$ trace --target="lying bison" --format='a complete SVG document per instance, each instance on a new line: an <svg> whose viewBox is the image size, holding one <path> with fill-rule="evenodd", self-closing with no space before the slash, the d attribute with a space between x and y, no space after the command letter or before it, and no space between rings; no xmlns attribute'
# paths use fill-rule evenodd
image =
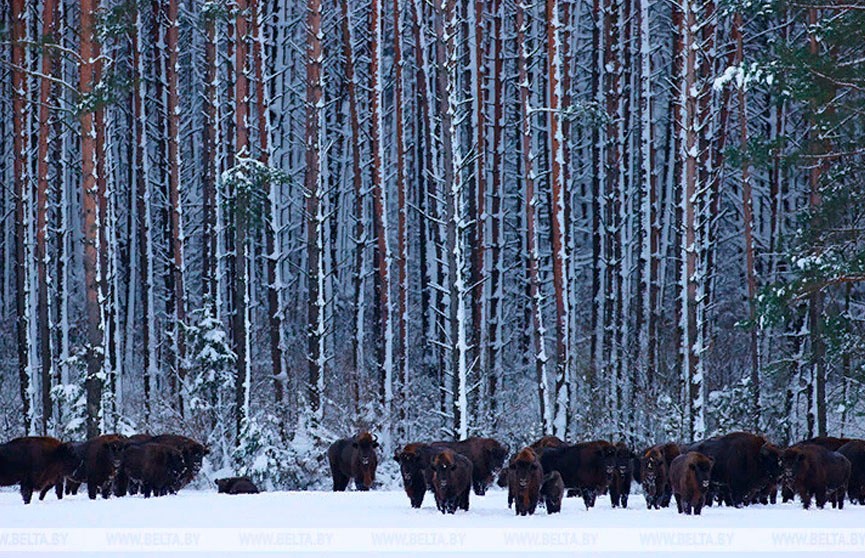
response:
<svg viewBox="0 0 865 558"><path fill-rule="evenodd" d="M654 445L644 451L639 461L639 466L635 472L635 476L642 486L646 500L647 509L657 509L668 507L672 496L672 491L669 476L669 467L673 460L680 455L679 445L672 443Z"/></svg>
<svg viewBox="0 0 865 558"><path fill-rule="evenodd" d="M845 494L847 490L851 471L850 461L839 453L831 451L820 445L808 444L798 444L785 450L782 455L783 471L783 481L786 488L799 496L804 509L810 509L812 497L816 500L817 507L822 509L827 501L831 501L833 506L843 509Z"/></svg>
<svg viewBox="0 0 865 558"><path fill-rule="evenodd" d="M231 477L229 478L216 479L215 483L218 489L218 493L222 493L231 495L248 494L257 494L261 492L249 477Z"/></svg>
<svg viewBox="0 0 865 558"><path fill-rule="evenodd" d="M472 481L472 462L466 457L449 449L445 449L434 456L432 463L432 480L437 508L443 514L454 514L457 508L469 511L469 498Z"/></svg>
<svg viewBox="0 0 865 558"><path fill-rule="evenodd" d="M24 437L14 439L0 446L0 486L20 485L20 492L25 504L30 504L34 490L38 493L41 501L47 493L54 487L58 500L63 497L64 478L74 470L78 463L70 446L50 437Z"/></svg>
<svg viewBox="0 0 865 558"><path fill-rule="evenodd" d="M511 503L515 503L515 513L520 516L533 515L539 502L541 486L543 481L543 472L535 451L528 447L520 451L508 464L508 502L510 507Z"/></svg>
<svg viewBox="0 0 865 558"><path fill-rule="evenodd" d="M604 493L609 486L614 468L616 449L613 445L605 441L593 441L563 447L546 449L540 456L541 464L545 472L559 471L565 487L569 490L575 490L581 494L587 509L593 507L597 496Z"/></svg>
<svg viewBox="0 0 865 558"><path fill-rule="evenodd" d="M675 497L679 513L700 515L707 498L714 463L713 459L697 452L689 452L675 458L671 463L669 472L672 491Z"/></svg>
<svg viewBox="0 0 865 558"><path fill-rule="evenodd" d="M333 443L328 450L328 456L333 482L333 491L345 491L350 480L354 481L355 488L360 491L368 491L374 482L377 465L376 449L379 443L369 432L362 432L351 438L340 439Z"/></svg>

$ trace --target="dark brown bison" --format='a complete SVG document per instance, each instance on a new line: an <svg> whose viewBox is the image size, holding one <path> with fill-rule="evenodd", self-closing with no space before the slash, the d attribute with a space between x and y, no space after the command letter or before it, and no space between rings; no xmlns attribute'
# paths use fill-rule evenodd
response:
<svg viewBox="0 0 865 558"><path fill-rule="evenodd" d="M534 514L540 497L540 491L543 480L543 472L535 451L528 447L520 451L508 464L508 497L509 507L514 501L516 514L522 516Z"/></svg>
<svg viewBox="0 0 865 558"><path fill-rule="evenodd" d="M557 513L561 511L562 502L564 495L564 485L559 471L553 471L544 476L540 494L548 514Z"/></svg>
<svg viewBox="0 0 865 558"><path fill-rule="evenodd" d="M472 462L466 457L449 449L445 449L434 456L432 463L432 480L437 508L443 513L453 514L458 508L468 511L472 480Z"/></svg>
<svg viewBox="0 0 865 558"><path fill-rule="evenodd" d="M497 441L491 438L473 437L457 442L431 442L431 446L441 448L448 448L466 457L472 462L473 470L472 484L475 494L481 496L485 494L487 488L493 483L494 477L501 468L508 454L507 448Z"/></svg>
<svg viewBox="0 0 865 558"><path fill-rule="evenodd" d="M851 473L848 485L848 499L853 503L865 505L865 441L861 440L852 440L839 448L837 452L846 457L851 465Z"/></svg>
<svg viewBox="0 0 865 558"><path fill-rule="evenodd" d="M41 501L47 493L54 487L58 499L62 499L63 495L64 478L73 471L78 463L70 446L50 437L23 437L14 439L0 446L0 486L20 485L20 492L25 504L31 503L33 491L38 492Z"/></svg>
<svg viewBox="0 0 865 558"><path fill-rule="evenodd" d="M86 442L67 442L66 444L70 449L74 457L74 466L67 472L65 480L65 494L70 495L77 495L81 484L86 483L86 468L85 464Z"/></svg>
<svg viewBox="0 0 865 558"><path fill-rule="evenodd" d="M257 494L261 492L256 485L247 477L232 477L228 478L217 479L215 483L218 489L218 493L231 494L229 495L248 494Z"/></svg>
<svg viewBox="0 0 865 558"><path fill-rule="evenodd" d="M186 472L186 464L182 453L170 445L153 442L129 445L123 453L121 467L124 474L130 481L138 484L145 498L149 498L151 494L155 496L163 496L170 493L176 493L184 482L184 476Z"/></svg>
<svg viewBox="0 0 865 558"><path fill-rule="evenodd" d="M328 455L333 481L333 491L345 491L349 482L353 478L355 487L359 491L368 491L374 482L377 465L376 449L378 444L374 437L368 432L363 432L351 438L340 439L333 443L328 450Z"/></svg>
<svg viewBox="0 0 865 558"><path fill-rule="evenodd" d="M427 490L432 488L432 458L442 450L423 443L410 443L400 450L395 450L394 459L399 463L405 491L410 500L412 507L420 508Z"/></svg>
<svg viewBox="0 0 865 558"><path fill-rule="evenodd" d="M204 457L208 455L210 451L206 446L188 437L179 435L169 434L162 434L151 438L147 440L145 435L140 437L142 441L150 441L155 443L167 445L180 452L183 457L185 471L179 483L178 489L187 485L193 481L201 469Z"/></svg>
<svg viewBox="0 0 865 558"><path fill-rule="evenodd" d="M124 436L116 434L106 434L87 440L84 445L84 477L87 484L89 499L96 499L100 493L105 500L113 493L113 485L115 477L120 467L128 441Z"/></svg>
<svg viewBox="0 0 865 558"><path fill-rule="evenodd" d="M699 452L714 459L710 491L706 503L710 505L714 499L729 506L740 507L750 503L752 499L764 486L763 462L760 451L768 443L764 437L745 432L736 432L712 438L686 446L686 450Z"/></svg>
<svg viewBox="0 0 865 558"><path fill-rule="evenodd" d="M541 450L548 448L564 447L568 445L566 442L555 436L544 436L530 445L530 446L536 453L540 454Z"/></svg>
<svg viewBox="0 0 865 558"><path fill-rule="evenodd" d="M845 496L851 471L850 461L839 453L831 451L820 445L808 444L797 445L786 449L782 454L783 472L783 481L786 487L799 496L805 510L810 508L812 496L821 510L827 501L831 501L833 507L843 508Z"/></svg>
<svg viewBox="0 0 865 558"><path fill-rule="evenodd" d="M602 494L606 491L611 480L615 462L616 447L605 441L594 441L556 448L549 448L543 451L540 457L541 464L545 472L559 471L565 486L569 490L576 490L581 494L587 509L594 506L597 495Z"/></svg>
<svg viewBox="0 0 865 558"><path fill-rule="evenodd" d="M708 494L714 462L712 458L693 451L677 457L672 461L669 472L672 491L677 503L679 513L700 515Z"/></svg>
<svg viewBox="0 0 865 558"><path fill-rule="evenodd" d="M797 445L817 445L825 448L831 451L837 451L839 448L852 440L848 438L825 436L818 436L798 443Z"/></svg>
<svg viewBox="0 0 865 558"><path fill-rule="evenodd" d="M782 450L770 443L766 443L760 450L759 457L759 462L760 466L757 478L750 495L750 503L775 504L777 499L778 484L781 476L782 470L781 456Z"/></svg>
<svg viewBox="0 0 865 558"><path fill-rule="evenodd" d="M622 442L616 444L616 449L613 472L609 487L612 506L626 508L634 474L634 463L637 456Z"/></svg>
<svg viewBox="0 0 865 558"><path fill-rule="evenodd" d="M646 500L647 509L657 509L668 507L672 496L672 490L669 478L669 467L673 460L680 455L680 449L678 445L673 443L654 445L644 451L639 461L639 466L635 472L637 478L642 485Z"/></svg>

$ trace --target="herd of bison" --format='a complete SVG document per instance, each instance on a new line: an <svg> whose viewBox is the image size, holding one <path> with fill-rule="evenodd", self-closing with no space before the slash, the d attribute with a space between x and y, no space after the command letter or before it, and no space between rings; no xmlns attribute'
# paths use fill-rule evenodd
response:
<svg viewBox="0 0 865 558"><path fill-rule="evenodd" d="M809 509L813 498L820 509L829 501L833 507L843 508L845 497L856 504L865 504L865 441L831 437L817 437L781 449L762 436L740 431L689 444L662 443L636 453L622 443L594 441L571 444L549 435L514 453L506 463L509 450L495 439L475 437L458 442L409 443L393 454L399 464L404 488L413 508L420 508L427 490L433 492L437 508L443 513L454 513L458 509L468 510L470 491L481 497L497 476L497 485L508 489L508 503L518 515L532 515L540 503L550 513L560 512L563 496L581 496L587 509L594 507L597 496L608 493L613 507L626 507L633 480L642 486L648 510L668 507L674 497L679 513L700 515L702 508L714 503L737 507L753 504L775 504L779 487L785 503L798 495L805 509ZM377 463L375 438L366 432L338 441L331 446L328 453L335 491L344 491L352 478L357 490L369 490L374 480Z"/></svg>
<svg viewBox="0 0 865 558"><path fill-rule="evenodd" d="M481 497L493 482L508 490L508 504L520 515L532 515L540 503L550 514L561 510L563 496L581 496L587 509L594 507L597 496L609 493L612 506L626 508L633 480L641 485L648 509L667 508L674 497L679 513L700 515L702 508L716 503L734 507L775 503L780 488L784 503L798 495L805 510L814 499L820 509L828 502L841 509L846 499L865 506L865 440L818 436L782 449L756 434L736 432L689 444L661 443L637 453L622 443L594 441L571 444L549 435L509 456L508 448L492 438L475 437L457 442L410 443L394 451L406 493L413 508L420 508L427 490L433 492L437 508L444 514L469 509L470 491ZM63 442L51 437L21 437L0 445L0 486L19 485L24 502L29 504L35 491L42 500L53 488L59 500L65 494L76 494L82 484L86 484L90 499L140 493L147 497L175 493L195 478L209 449L188 437L170 434L139 436L103 435L84 442ZM364 432L332 443L327 453L335 491L344 491L352 480L357 491L372 488L378 463L376 437ZM230 494L258 493L258 488L246 477L217 479L218 491Z"/></svg>

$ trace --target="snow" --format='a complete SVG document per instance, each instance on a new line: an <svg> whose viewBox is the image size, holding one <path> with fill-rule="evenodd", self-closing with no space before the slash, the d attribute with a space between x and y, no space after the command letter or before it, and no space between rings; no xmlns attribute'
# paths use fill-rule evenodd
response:
<svg viewBox="0 0 865 558"><path fill-rule="evenodd" d="M147 500L141 497L90 501L84 493L58 501L52 494L44 501L25 506L16 492L0 492L0 550L8 549L4 533L28 530L55 536L59 528L69 535L68 545L95 545L121 530L154 533L173 533L181 538L201 535L198 549L206 549L218 539L225 550L237 547L245 528L267 533L292 533L290 541L300 545L300 537L325 538L334 546L350 536L351 550L375 550L377 533L412 533L429 537L463 536L463 550L482 550L488 547L519 546L510 536L551 534L582 546L593 536L597 550L613 550L634 545L646 550L646 537L658 532L671 533L694 545L713 539L715 543L728 541L728 548L761 549L780 533L820 533L831 540L833 533L859 544L865 541L865 507L848 505L844 510L803 510L800 505L791 503L738 509L713 507L704 509L702 517L677 515L675 508L646 511L643 496L632 494L628 509L611 509L607 496L600 497L595 508L587 511L579 499L565 499L561 514L549 515L541 508L533 517L516 517L506 504L506 491L495 488L482 497L471 495L470 511L444 516L436 510L432 494L428 494L421 509L411 509L403 491L342 492L278 492L244 496L228 496L206 491L181 491L179 495ZM178 546L167 545L163 549L178 551ZM324 545L317 550L338 550ZM549 546L558 543L545 539Z"/></svg>

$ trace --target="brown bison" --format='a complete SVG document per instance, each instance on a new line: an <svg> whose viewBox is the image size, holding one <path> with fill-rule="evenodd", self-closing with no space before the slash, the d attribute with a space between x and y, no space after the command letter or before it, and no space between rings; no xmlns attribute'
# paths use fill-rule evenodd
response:
<svg viewBox="0 0 865 558"><path fill-rule="evenodd" d="M186 470L185 460L182 453L170 445L153 442L128 446L124 452L121 465L123 473L130 481L138 484L145 498L149 498L151 494L155 496L163 496L170 493L176 493L183 483Z"/></svg>
<svg viewBox="0 0 865 558"><path fill-rule="evenodd" d="M84 456L84 478L87 485L88 495L91 500L96 499L99 494L105 499L109 498L114 488L113 483L121 464L124 452L128 444L126 437L116 434L105 434L86 441L83 448Z"/></svg>
<svg viewBox="0 0 865 558"><path fill-rule="evenodd" d="M615 446L605 441L594 441L556 448L549 448L543 451L540 457L541 464L545 472L559 471L566 489L579 491L588 510L594 506L597 495L602 494L608 489L614 468L616 451Z"/></svg>
<svg viewBox="0 0 865 558"><path fill-rule="evenodd" d="M501 468L508 454L508 448L492 438L472 437L458 442L431 442L431 446L441 448L448 448L468 458L472 463L472 483L475 494L481 496L485 494L486 490L493 482L494 477Z"/></svg>
<svg viewBox="0 0 865 558"><path fill-rule="evenodd" d="M850 461L839 453L829 450L822 446L811 444L798 444L785 450L782 455L783 471L783 481L786 487L799 496L805 509L810 509L812 496L816 501L817 508L822 509L827 501L831 501L833 506L843 509L845 494L847 489L851 471Z"/></svg>
<svg viewBox="0 0 865 558"><path fill-rule="evenodd" d="M47 492L54 488L58 499L62 499L63 495L64 478L73 471L78 464L71 447L52 437L23 437L14 439L0 446L0 486L20 485L20 492L25 504L30 504L34 490L38 492L40 500L44 499Z"/></svg>
<svg viewBox="0 0 865 558"><path fill-rule="evenodd" d="M409 498L413 508L420 508L427 490L432 488L432 458L442 450L423 443L410 443L400 450L395 450L394 459L400 466L400 471L406 494Z"/></svg>
<svg viewBox="0 0 865 558"><path fill-rule="evenodd" d="M562 502L564 495L564 485L559 471L553 471L544 476L540 492L543 501L548 514L557 513L561 511Z"/></svg>
<svg viewBox="0 0 865 558"><path fill-rule="evenodd" d="M726 435L712 438L686 446L685 451L693 451L701 453L714 459L711 484L706 504L710 505L714 499L729 506L740 507L750 503L753 497L764 487L767 474L764 470L764 463L760 451L768 443L764 437L745 432L735 432Z"/></svg>
<svg viewBox="0 0 865 558"><path fill-rule="evenodd" d="M781 460L782 450L770 443L766 443L760 448L759 459L760 466L757 478L751 494L750 503L775 504L777 499L778 484L782 473L782 464Z"/></svg>
<svg viewBox="0 0 865 558"><path fill-rule="evenodd" d="M680 455L679 445L672 443L654 445L644 451L640 459L635 474L642 486L646 500L647 509L657 509L668 507L672 496L672 490L669 478L669 467L673 460Z"/></svg>
<svg viewBox="0 0 865 558"><path fill-rule="evenodd" d="M626 508L631 487L631 483L634 475L636 456L625 444L620 442L616 446L616 451L614 461L614 468L609 487L612 507L619 507Z"/></svg>
<svg viewBox="0 0 865 558"><path fill-rule="evenodd" d="M375 449L379 446L376 440L369 432L363 432L351 438L339 439L328 448L328 458L333 480L333 491L345 491L350 480L354 480L355 488L360 491L368 491L374 483L377 464L377 458Z"/></svg>
<svg viewBox="0 0 865 558"><path fill-rule="evenodd" d="M179 483L178 489L189 484L194 480L201 468L204 457L208 455L210 451L206 446L192 439L185 436L170 434L162 434L148 439L152 442L169 446L180 452L183 458L185 471ZM142 441L148 441L143 436Z"/></svg>
<svg viewBox="0 0 865 558"><path fill-rule="evenodd" d="M530 445L530 446L536 453L540 454L541 450L548 448L564 447L568 445L566 442L555 436L544 436Z"/></svg>
<svg viewBox="0 0 865 558"><path fill-rule="evenodd" d="M247 477L232 477L228 478L216 479L215 483L218 489L218 493L222 493L231 495L246 494L257 494L261 492L256 485Z"/></svg>
<svg viewBox="0 0 865 558"><path fill-rule="evenodd" d="M816 445L821 446L831 451L837 451L842 446L851 441L851 439L838 437L824 436L818 436L798 443L795 445Z"/></svg>
<svg viewBox="0 0 865 558"><path fill-rule="evenodd" d="M466 457L449 449L445 449L434 456L432 463L432 480L437 508L443 513L454 514L457 508L469 511L469 497L472 481L472 462Z"/></svg>
<svg viewBox="0 0 865 558"><path fill-rule="evenodd" d="M837 452L846 457L851 464L851 473L848 485L848 499L853 503L865 505L865 441L861 440L852 440L839 448Z"/></svg>
<svg viewBox="0 0 865 558"><path fill-rule="evenodd" d="M714 461L711 457L692 451L677 457L672 461L669 472L672 491L677 503L679 513L700 515L709 490Z"/></svg>
<svg viewBox="0 0 865 558"><path fill-rule="evenodd" d="M508 466L508 499L509 505L514 501L516 514L522 516L534 514L540 497L540 491L543 480L543 472L535 451L528 447L520 451L510 462Z"/></svg>

